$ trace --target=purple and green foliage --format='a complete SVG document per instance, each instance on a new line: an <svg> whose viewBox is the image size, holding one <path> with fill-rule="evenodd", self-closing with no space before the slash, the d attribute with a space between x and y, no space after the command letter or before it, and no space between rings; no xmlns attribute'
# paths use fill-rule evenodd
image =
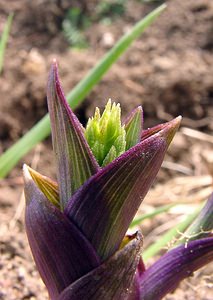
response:
<svg viewBox="0 0 213 300"><path fill-rule="evenodd" d="M213 238L208 236L177 247L168 252L146 270L141 257L142 251L142 234L138 232L131 236L126 236L127 231L140 205L156 177L167 149L173 138L179 126L181 118L179 117L167 123L143 131L142 107L136 108L122 124L120 106L109 101L102 115L98 108L84 129L66 102L59 80L56 62L54 62L50 72L47 95L52 131L53 148L56 160L57 176L57 183L33 170L25 165L24 170L26 205L26 230L35 262L52 300L103 299L126 299L131 300L148 299L160 299L167 293L173 290L181 280L189 276L194 271L213 259Z"/></svg>

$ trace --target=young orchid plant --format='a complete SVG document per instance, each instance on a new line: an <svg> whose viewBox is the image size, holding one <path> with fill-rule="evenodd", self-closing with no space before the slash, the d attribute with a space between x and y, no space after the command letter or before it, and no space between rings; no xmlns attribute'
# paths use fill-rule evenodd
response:
<svg viewBox="0 0 213 300"><path fill-rule="evenodd" d="M146 269L141 256L143 240L139 231L130 236L126 234L128 228L157 174L162 163L166 151L179 126L181 117L146 130L142 130L142 110L140 106L131 112L122 125L120 106L109 101L102 115L97 108L94 117L89 119L86 129L82 126L66 102L59 80L56 61L54 61L49 76L47 96L52 132L53 148L56 160L57 174L57 183L49 178L42 175L25 165L24 171L26 206L26 213L25 217L27 234L34 259L41 276L48 290L50 299L57 300L102 299L154 300L160 299L175 288L181 280L188 276L195 270L206 264L212 257L213 238L209 237L189 242L187 246L181 244L168 252L155 263Z"/></svg>

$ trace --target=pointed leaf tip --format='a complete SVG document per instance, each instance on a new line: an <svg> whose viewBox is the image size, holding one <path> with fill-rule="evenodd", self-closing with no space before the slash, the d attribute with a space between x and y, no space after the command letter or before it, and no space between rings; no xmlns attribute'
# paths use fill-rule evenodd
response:
<svg viewBox="0 0 213 300"><path fill-rule="evenodd" d="M50 202L52 202L55 206L59 208L60 207L59 194L58 185L56 182L49 178L40 174L40 173L34 170L28 166L28 170L32 178L39 188Z"/></svg>
<svg viewBox="0 0 213 300"><path fill-rule="evenodd" d="M168 122L161 124L155 126L142 131L141 139L142 141L147 139L154 135L163 137L165 140L168 147L171 142L180 125L182 118L183 117L179 116L174 119Z"/></svg>
<svg viewBox="0 0 213 300"><path fill-rule="evenodd" d="M36 195L37 193L41 193L40 191L33 180L31 175L29 171L29 167L25 164L23 166L23 171L24 185L24 189L26 204L29 204L32 199L33 195Z"/></svg>
<svg viewBox="0 0 213 300"><path fill-rule="evenodd" d="M162 136L166 136L167 145L169 145L171 142L180 125L182 118L183 117L179 116L177 117L169 122L168 122L164 124L164 128L162 128L162 130L158 133L161 134Z"/></svg>
<svg viewBox="0 0 213 300"><path fill-rule="evenodd" d="M25 163L23 166L23 173L24 183L27 184L31 178L30 174L28 170L28 167Z"/></svg>
<svg viewBox="0 0 213 300"><path fill-rule="evenodd" d="M56 159L58 184L59 185L60 203L63 210L66 204L74 192L90 177L95 174L99 167L87 143L82 130L82 126L72 111L67 103L59 81L57 64L55 61L51 67L48 83L47 92L48 107L49 109L52 132L52 137L53 147Z"/></svg>

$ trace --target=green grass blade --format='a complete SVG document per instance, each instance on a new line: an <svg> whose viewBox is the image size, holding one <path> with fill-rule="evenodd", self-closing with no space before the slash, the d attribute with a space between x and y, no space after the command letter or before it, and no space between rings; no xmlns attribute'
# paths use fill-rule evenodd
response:
<svg viewBox="0 0 213 300"><path fill-rule="evenodd" d="M166 7L165 3L154 10L143 19L134 26L131 31L124 35L116 44L103 58L88 74L83 80L79 82L71 92L67 95L67 99L72 109L74 109L82 102L85 97L92 89L101 79L111 66L129 47L134 40L139 37L142 32L152 23L165 8ZM16 143L4 153L0 156L0 178L5 177L21 158L39 142L48 136L50 132L50 126L49 117L50 116L46 115L25 135Z"/></svg>
<svg viewBox="0 0 213 300"><path fill-rule="evenodd" d="M175 239L179 236L181 232L184 232L197 216L199 214L201 207L200 205L199 207L195 209L195 211L191 214L187 216L185 220L165 233L159 240L146 249L143 253L143 260L146 261L150 258L159 253L163 248L167 246L169 242L173 241Z"/></svg>
<svg viewBox="0 0 213 300"><path fill-rule="evenodd" d="M153 11L140 21L133 27L131 31L124 35L115 45L97 64L87 75L67 96L68 101L71 105L73 109L77 107L91 90L100 80L107 71L129 47L133 41L137 39L141 34L160 14L164 10L167 5L163 4Z"/></svg>
<svg viewBox="0 0 213 300"><path fill-rule="evenodd" d="M207 237L213 234L213 194L212 194L207 201L205 205L199 214L177 242L174 246L187 243L190 241Z"/></svg>
<svg viewBox="0 0 213 300"><path fill-rule="evenodd" d="M157 215L168 211L171 208L177 205L177 203L173 203L171 204L165 205L157 208L152 211L152 212L145 214L144 215L134 219L130 225L130 229L131 228L140 224L145 220L148 219L152 218Z"/></svg>
<svg viewBox="0 0 213 300"><path fill-rule="evenodd" d="M6 47L8 40L11 27L12 24L13 14L10 14L7 19L0 41L0 75L3 69L4 59L4 55Z"/></svg>

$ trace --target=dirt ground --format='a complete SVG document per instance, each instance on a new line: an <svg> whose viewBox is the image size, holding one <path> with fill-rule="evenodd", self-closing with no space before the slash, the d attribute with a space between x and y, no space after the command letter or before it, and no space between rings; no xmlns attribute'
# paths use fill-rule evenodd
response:
<svg viewBox="0 0 213 300"><path fill-rule="evenodd" d="M144 202L144 210L176 200L188 202L191 206L207 198L212 188L213 162L213 140L211 134L213 126L213 0L190 0L186 1L170 0L166 10L150 28L131 47L86 98L85 102L75 111L83 124L93 112L95 106L103 107L109 97L122 104L123 117L136 106L142 104L144 112L144 128L149 127L161 122L167 121L180 114L183 116L182 126L169 150L155 186ZM61 30L61 24L65 12L71 1L59 1L43 0L39 1L17 0L10 1L0 0L0 33L9 13L14 11L14 19L5 58L4 70L0 78L0 154L4 151L22 136L47 112L46 99L46 86L48 71L53 58L57 58L63 87L66 93L79 82L88 71L125 32L143 16L154 8L159 1L149 4L144 4L138 0L128 1L125 14L108 25L101 22L94 22L85 32L89 47L83 50L71 49ZM24 161L45 175L55 178L55 172L50 138L31 151L6 178L0 181L0 249L1 253L0 264L0 299L14 300L21 299L33 299L44 300L49 298L32 260L25 233L23 220L24 208L23 186L21 167ZM180 285L176 292L165 297L166 300L191 299L212 300L212 265L208 265ZM175 224L186 212L174 212L169 212L144 225L145 240L152 232L155 239L155 228L164 224L172 225L171 218ZM97 1L93 1L89 4L85 1L73 1L82 3L82 8L92 15ZM160 190L160 197L152 196ZM171 181L171 177L181 183L177 186L177 181Z"/></svg>

